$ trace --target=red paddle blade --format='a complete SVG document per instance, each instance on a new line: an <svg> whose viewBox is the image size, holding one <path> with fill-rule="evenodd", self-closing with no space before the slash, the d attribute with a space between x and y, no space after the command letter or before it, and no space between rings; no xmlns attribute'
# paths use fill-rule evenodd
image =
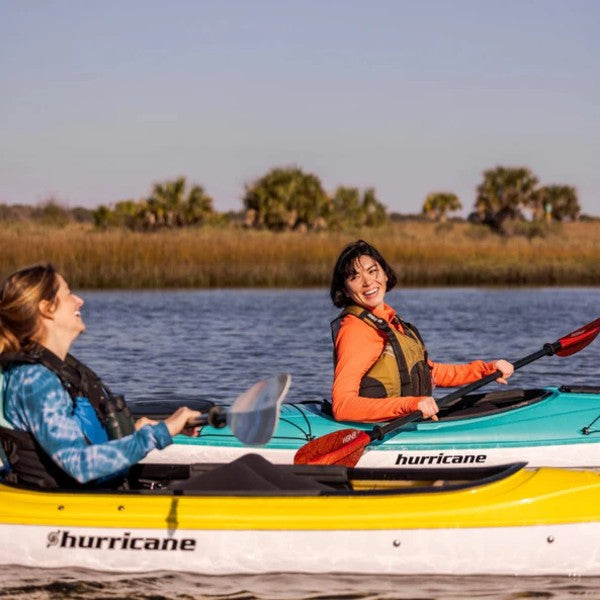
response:
<svg viewBox="0 0 600 600"><path fill-rule="evenodd" d="M555 352L557 355L562 357L571 355L579 351L584 348L592 342L600 332L600 317L594 321L574 331L559 339L560 349Z"/></svg>
<svg viewBox="0 0 600 600"><path fill-rule="evenodd" d="M296 453L294 459L294 464L307 464L340 465L350 467L355 466L362 454L365 447L372 442L368 432L355 429L343 429L313 440L299 449Z"/></svg>

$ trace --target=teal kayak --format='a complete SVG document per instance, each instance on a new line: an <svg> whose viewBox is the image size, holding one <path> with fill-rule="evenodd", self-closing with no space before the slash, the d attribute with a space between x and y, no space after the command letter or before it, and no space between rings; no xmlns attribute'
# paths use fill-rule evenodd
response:
<svg viewBox="0 0 600 600"><path fill-rule="evenodd" d="M468 395L441 410L439 422L420 420L409 424L366 448L357 465L365 467L431 468L499 465L523 460L532 466L600 468L600 387L586 386L563 386L537 389L509 389L504 391ZM316 438L347 428L370 430L374 423L364 424L336 422L330 414L327 402L308 401L282 404L276 429L268 444L258 447L246 446L236 438L228 427L218 429L208 426L202 428L198 437L176 436L174 444L159 452L151 452L145 460L152 463L228 462L249 451L258 452L273 463L291 463L297 450ZM148 404L137 404L133 413L156 412L157 408Z"/></svg>

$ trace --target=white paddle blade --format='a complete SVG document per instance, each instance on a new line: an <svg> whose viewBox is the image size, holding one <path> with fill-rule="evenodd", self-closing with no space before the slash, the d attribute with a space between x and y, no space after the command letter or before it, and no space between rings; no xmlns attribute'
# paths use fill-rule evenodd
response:
<svg viewBox="0 0 600 600"><path fill-rule="evenodd" d="M262 445L268 443L276 429L279 419L280 406L288 391L291 383L291 374L279 374L260 381L244 392L238 397L227 412L227 424L235 436L246 445Z"/></svg>

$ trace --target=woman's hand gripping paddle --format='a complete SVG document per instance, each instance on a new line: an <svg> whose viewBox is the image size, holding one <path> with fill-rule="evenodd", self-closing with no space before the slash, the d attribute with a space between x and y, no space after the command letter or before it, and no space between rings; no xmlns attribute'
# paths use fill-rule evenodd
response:
<svg viewBox="0 0 600 600"><path fill-rule="evenodd" d="M271 438L278 424L280 407L289 389L292 377L288 374L280 374L260 381L238 396L231 406L215 405L196 419L188 422L188 426L208 425L218 428L228 425L234 435L246 445L261 445L267 443Z"/></svg>
<svg viewBox="0 0 600 600"><path fill-rule="evenodd" d="M231 405L218 405L206 400L193 400L188 403L189 407L202 413L199 417L187 422L186 427L192 427L208 425L217 428L229 426L234 436L244 443L250 445L262 445L269 441L278 425L280 407L289 389L292 377L288 374L279 374L272 377L259 381L236 398ZM143 416L153 420L163 420L172 413L174 406L173 399L166 402L140 402L131 404L130 409L135 418Z"/></svg>
<svg viewBox="0 0 600 600"><path fill-rule="evenodd" d="M419 419L423 416L421 411L415 411L405 416L401 417L381 426L376 426L370 431L355 429L345 429L317 438L300 448L296 453L294 459L294 464L334 464L352 467L358 462L366 446L375 440L381 440L388 434L399 429L405 425ZM544 356L550 356L554 354L562 357L571 355L581 350L591 343L600 332L600 317L594 321L570 333L553 343L547 343L539 350L514 362L513 365L516 370ZM465 386L437 400L438 406L442 407L480 388L501 376L501 371L496 372Z"/></svg>

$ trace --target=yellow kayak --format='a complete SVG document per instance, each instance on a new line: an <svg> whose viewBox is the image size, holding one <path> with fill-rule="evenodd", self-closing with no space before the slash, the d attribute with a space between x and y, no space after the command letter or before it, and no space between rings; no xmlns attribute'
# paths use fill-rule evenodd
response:
<svg viewBox="0 0 600 600"><path fill-rule="evenodd" d="M325 491L223 492L175 492L163 489L121 492L41 491L0 483L0 529L3 541L0 551L0 564L44 567L75 567L120 571L176 570L210 574L280 572L329 572L399 574L423 573L476 574L557 574L600 575L600 475L592 471L569 471L550 468L526 469L521 463L501 467L423 471L392 469L348 469L341 467L281 466L330 486ZM141 465L153 477L165 470L165 465Z"/></svg>

